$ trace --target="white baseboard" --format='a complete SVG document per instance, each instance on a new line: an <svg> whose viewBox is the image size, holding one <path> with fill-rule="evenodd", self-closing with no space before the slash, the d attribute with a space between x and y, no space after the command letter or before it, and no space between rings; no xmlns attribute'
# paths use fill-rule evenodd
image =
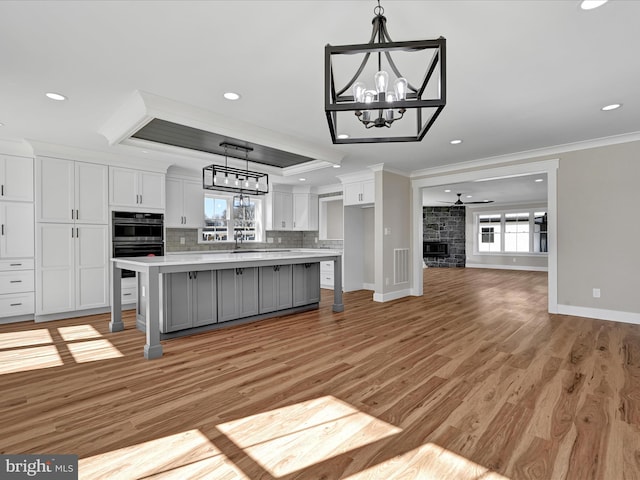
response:
<svg viewBox="0 0 640 480"><path fill-rule="evenodd" d="M405 289L398 291L391 292L384 294L374 293L373 300L377 302L385 302L413 295L411 289Z"/></svg>
<svg viewBox="0 0 640 480"><path fill-rule="evenodd" d="M597 319L604 320L635 324L640 324L640 313L627 312L594 308L565 305L558 305L558 313L560 314Z"/></svg>
<svg viewBox="0 0 640 480"><path fill-rule="evenodd" d="M533 271L541 271L548 272L548 267L525 266L519 265L501 265L479 264L468 263L464 266L467 268L476 268L497 269L510 270Z"/></svg>
<svg viewBox="0 0 640 480"><path fill-rule="evenodd" d="M362 288L362 289L367 290L375 291L375 284L371 283L363 283Z"/></svg>

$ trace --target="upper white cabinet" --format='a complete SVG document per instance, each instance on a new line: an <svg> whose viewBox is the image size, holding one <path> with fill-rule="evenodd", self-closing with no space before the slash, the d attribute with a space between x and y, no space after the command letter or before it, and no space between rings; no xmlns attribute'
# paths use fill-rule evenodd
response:
<svg viewBox="0 0 640 480"><path fill-rule="evenodd" d="M318 196L307 192L303 193L275 190L267 196L267 205L266 230L292 230L297 231L318 230Z"/></svg>
<svg viewBox="0 0 640 480"><path fill-rule="evenodd" d="M314 194L304 193L293 193L293 230L301 230L305 231L314 230L318 230L318 196Z"/></svg>
<svg viewBox="0 0 640 480"><path fill-rule="evenodd" d="M345 206L352 205L375 203L375 186L373 180L366 180L366 181L347 183L344 186L344 199L343 201Z"/></svg>
<svg viewBox="0 0 640 480"><path fill-rule="evenodd" d="M293 230L293 200L292 193L282 191L274 190L266 197L267 205L267 213L266 230Z"/></svg>
<svg viewBox="0 0 640 480"><path fill-rule="evenodd" d="M166 227L173 228L199 228L203 226L204 220L204 195L201 183L182 179L167 177L166 182L166 195L167 199L166 203L165 222Z"/></svg>
<svg viewBox="0 0 640 480"><path fill-rule="evenodd" d="M109 203L113 206L140 208L165 209L165 175L160 173L149 172L118 167L110 167L110 190Z"/></svg>
<svg viewBox="0 0 640 480"><path fill-rule="evenodd" d="M7 202L0 202L0 222L1 226L0 245L0 259L21 258L34 256L34 218L33 203Z"/></svg>
<svg viewBox="0 0 640 480"><path fill-rule="evenodd" d="M6 155L0 155L0 200L13 201L24 201L33 202L33 159Z"/></svg>
<svg viewBox="0 0 640 480"><path fill-rule="evenodd" d="M60 159L38 157L37 162L36 178L37 194L37 221L42 222L102 224L108 224L108 207L107 203L108 181L108 167L103 165Z"/></svg>

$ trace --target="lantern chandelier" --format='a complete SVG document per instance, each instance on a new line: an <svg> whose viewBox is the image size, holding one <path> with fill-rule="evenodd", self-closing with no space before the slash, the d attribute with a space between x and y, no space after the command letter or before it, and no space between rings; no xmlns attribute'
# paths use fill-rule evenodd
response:
<svg viewBox="0 0 640 480"><path fill-rule="evenodd" d="M446 40L442 37L431 40L393 42L387 31L383 8L379 5L374 8L373 29L369 43L363 44L325 47L325 110L333 144L421 141L446 104ZM392 56L392 52L430 54L425 67L421 83L416 87L402 75ZM336 78L340 56L360 55L362 60L354 75L341 90L336 89ZM412 112L416 126L415 135L405 126L397 135L389 134L389 129L399 120L410 121L408 112ZM377 60L376 73L368 80L363 74L373 53ZM362 128L367 132L374 127L378 136L369 133L361 136ZM367 80L373 83L373 88L368 87ZM359 123L353 121L354 114ZM390 78L390 71L395 78Z"/></svg>
<svg viewBox="0 0 640 480"><path fill-rule="evenodd" d="M258 172L250 171L248 167L249 162L248 157L249 152L253 151L252 147L247 147L226 142L223 142L219 145L225 149L225 165L221 166L213 164L203 168L203 188L209 190L214 190L230 192L240 194L240 198L247 198L244 196L250 194L257 195L263 195L269 193L269 187L268 174ZM242 150L245 154L246 169L240 169L228 166L228 149Z"/></svg>

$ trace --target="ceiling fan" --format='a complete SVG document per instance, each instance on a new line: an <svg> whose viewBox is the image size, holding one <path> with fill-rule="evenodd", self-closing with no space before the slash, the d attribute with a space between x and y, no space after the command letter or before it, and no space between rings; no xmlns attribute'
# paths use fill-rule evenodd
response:
<svg viewBox="0 0 640 480"><path fill-rule="evenodd" d="M485 204L492 203L495 201L491 200L478 201L468 202L462 202L461 197L462 193L457 193L457 200L453 203L451 204L454 206L458 206L474 204ZM438 201L441 203L452 203L449 201Z"/></svg>

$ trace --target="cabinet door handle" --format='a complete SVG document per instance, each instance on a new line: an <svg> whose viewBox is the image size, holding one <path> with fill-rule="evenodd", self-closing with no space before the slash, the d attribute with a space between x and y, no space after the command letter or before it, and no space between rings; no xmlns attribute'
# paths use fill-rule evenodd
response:
<svg viewBox="0 0 640 480"><path fill-rule="evenodd" d="M1 226L1 235L4 235L5 234L4 229L5 231L5 227L3 223Z"/></svg>
<svg viewBox="0 0 640 480"><path fill-rule="evenodd" d="M72 221L74 218L74 209L71 210L72 216Z"/></svg>
<svg viewBox="0 0 640 480"><path fill-rule="evenodd" d="M74 236L74 229L72 226L71 230L72 238L76 238Z"/></svg>
<svg viewBox="0 0 640 480"><path fill-rule="evenodd" d="M16 266L22 266L22 263L12 263L9 265L13 267Z"/></svg>
<svg viewBox="0 0 640 480"><path fill-rule="evenodd" d="M76 209L76 220L79 220L79 209Z"/></svg>
<svg viewBox="0 0 640 480"><path fill-rule="evenodd" d="M79 228L76 228L76 238L79 238Z"/></svg>
<svg viewBox="0 0 640 480"><path fill-rule="evenodd" d="M4 185L1 185L0 188L0 195L3 196L4 196Z"/></svg>
<svg viewBox="0 0 640 480"><path fill-rule="evenodd" d="M124 293L123 296L130 296L133 294L131 293Z"/></svg>
<svg viewBox="0 0 640 480"><path fill-rule="evenodd" d="M22 283L22 280L11 280L10 283Z"/></svg>
<svg viewBox="0 0 640 480"><path fill-rule="evenodd" d="M19 306L23 304L21 303L14 303L10 304L10 306Z"/></svg>
<svg viewBox="0 0 640 480"><path fill-rule="evenodd" d="M192 272L188 272L188 278L191 279L192 279Z"/></svg>
<svg viewBox="0 0 640 480"><path fill-rule="evenodd" d="M243 268L236 268L236 275L242 275L243 273Z"/></svg>
<svg viewBox="0 0 640 480"><path fill-rule="evenodd" d="M140 195L140 204L144 203L143 202L143 197L141 193Z"/></svg>
<svg viewBox="0 0 640 480"><path fill-rule="evenodd" d="M194 278L195 279L197 279L197 276L198 272L193 272Z"/></svg>

